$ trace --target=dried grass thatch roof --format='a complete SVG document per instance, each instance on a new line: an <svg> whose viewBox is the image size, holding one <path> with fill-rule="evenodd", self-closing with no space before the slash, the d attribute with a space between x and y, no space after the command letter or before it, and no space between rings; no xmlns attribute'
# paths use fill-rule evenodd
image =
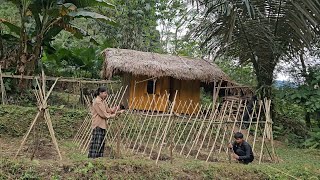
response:
<svg viewBox="0 0 320 180"><path fill-rule="evenodd" d="M203 82L212 82L215 80L220 80L231 81L229 77L215 64L209 62L202 59L193 59L185 57L175 56L166 54L162 54L124 49L117 49L109 48L104 50L105 60L102 72L102 78L109 78L115 73L124 72L131 73L135 75L146 75L152 77L161 77L165 76L169 77L173 77L177 79L192 80L199 80Z"/></svg>

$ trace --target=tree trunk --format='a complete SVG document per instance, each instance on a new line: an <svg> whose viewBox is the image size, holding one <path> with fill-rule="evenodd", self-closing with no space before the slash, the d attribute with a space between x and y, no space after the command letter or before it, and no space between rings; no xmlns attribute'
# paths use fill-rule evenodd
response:
<svg viewBox="0 0 320 180"><path fill-rule="evenodd" d="M257 87L257 94L260 99L263 100L263 98L272 99L272 91L273 77L274 79L273 72L274 72L277 60L275 58L266 56L261 56L263 57L258 57L252 61L258 84ZM275 105L273 101L271 101L270 114L272 119L276 119Z"/></svg>
<svg viewBox="0 0 320 180"><path fill-rule="evenodd" d="M318 111L317 114L317 122L319 129L320 127L320 111Z"/></svg>
<svg viewBox="0 0 320 180"><path fill-rule="evenodd" d="M258 84L257 87L258 95L260 96L261 100L262 98L266 98L271 99L272 97L272 86L274 75L273 77L273 72L274 72L277 60L276 59L272 57L265 56L263 57L257 57L257 59L252 61L255 72L257 79Z"/></svg>
<svg viewBox="0 0 320 180"><path fill-rule="evenodd" d="M311 127L311 116L310 112L306 112L305 117L306 126L309 130Z"/></svg>

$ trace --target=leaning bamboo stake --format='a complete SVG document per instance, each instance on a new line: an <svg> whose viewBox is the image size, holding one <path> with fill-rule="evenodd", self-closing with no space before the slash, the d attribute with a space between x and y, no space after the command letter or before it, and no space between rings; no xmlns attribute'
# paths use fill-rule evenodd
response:
<svg viewBox="0 0 320 180"><path fill-rule="evenodd" d="M163 135L164 137L165 132L163 130L159 137L159 140L156 145L158 146L161 142ZM159 129L159 130L163 128L161 127L165 127L167 122L168 124L169 122L165 120L167 119L165 119L161 122L164 122L160 124ZM173 103L171 103L171 105L169 101L169 110L171 110L172 107L173 109L172 105L173 107Z"/></svg>
<svg viewBox="0 0 320 180"><path fill-rule="evenodd" d="M209 110L208 110L211 106L211 102L205 109L207 109L207 112L206 113L203 119L201 117L202 121L202 122L199 129L197 134L196 135L195 139L192 144L192 146L191 146L189 151L186 157L187 157L187 159L190 154L194 146L197 145L198 141L202 131L204 123L206 119L208 114L209 114Z"/></svg>
<svg viewBox="0 0 320 180"><path fill-rule="evenodd" d="M130 142L128 145L129 147L131 145L134 138L134 135L136 130L134 128L136 127L133 126L131 129L130 133L129 131L129 136L127 136L131 139ZM140 121L142 120L143 116L142 114L140 117L139 115L139 120L135 122L137 123L134 124L135 125L136 124L138 126ZM144 108L142 109L146 109L148 104L149 103L145 103ZM148 99L147 102L149 102L149 95L147 95ZM130 137L131 133L133 133L131 138Z"/></svg>
<svg viewBox="0 0 320 180"><path fill-rule="evenodd" d="M90 117L85 125L82 132L81 133L76 143L77 144L79 149L81 149L81 147L83 143L84 142L86 137L87 137L88 131L90 131L91 127L92 122L91 124L91 122L92 118Z"/></svg>
<svg viewBox="0 0 320 180"><path fill-rule="evenodd" d="M246 109L247 101L248 100L245 100L244 107L241 118L241 120L239 128L239 132L241 132L242 128L244 115L246 111L247 107Z"/></svg>
<svg viewBox="0 0 320 180"><path fill-rule="evenodd" d="M227 123L226 123L224 127L224 131L222 139L220 145L218 153L220 154L222 150L222 148L225 143L224 143L227 130L227 125L226 127Z"/></svg>
<svg viewBox="0 0 320 180"><path fill-rule="evenodd" d="M141 106L139 105L143 102L143 98L141 96L139 100L139 101L136 102L132 108L131 112L127 113L130 114L135 115L134 117L133 115L133 119L129 121L129 125L128 123L126 130L124 130L124 135L123 144L126 144L128 139L128 134L129 130L131 130L133 124L135 124L135 119L137 118L137 114L136 116L135 113L136 112L138 111L134 108L139 106Z"/></svg>
<svg viewBox="0 0 320 180"><path fill-rule="evenodd" d="M265 124L263 132L263 137L261 147L260 155L259 160L259 164L261 164L261 162L263 154L264 143L265 141L266 131L268 124L266 121ZM265 101L265 110L266 112L270 112L269 109L269 103L268 105L267 101ZM266 119L268 119L268 113L266 113Z"/></svg>
<svg viewBox="0 0 320 180"><path fill-rule="evenodd" d="M156 143L156 141L160 132L160 128L162 127L162 122L165 120L163 120L165 113L166 112L163 112L161 117L159 121L160 124L159 125L156 132L156 135L153 142L152 147L150 151L149 158L151 158L152 152ZM167 95L166 103L164 105L166 106L169 101L169 95Z"/></svg>
<svg viewBox="0 0 320 180"><path fill-rule="evenodd" d="M225 122L225 126L222 140L220 144L219 153L220 155L222 148L222 147L224 144L225 137L227 129L227 124L230 120L230 118L232 113L234 101L233 99L231 102L231 104L228 117L227 121Z"/></svg>
<svg viewBox="0 0 320 180"><path fill-rule="evenodd" d="M224 111L223 109L223 114L220 118L220 122L216 132L215 140L214 141L213 146L212 146L210 151L206 160L206 162L208 161L211 155L213 150L215 147L215 145L217 141L220 131L224 118L225 113L227 108L227 106L229 102L227 100L225 107Z"/></svg>
<svg viewBox="0 0 320 180"><path fill-rule="evenodd" d="M126 120L126 121L123 127L125 128L121 128L120 134L120 138L122 136L123 132L124 132L126 127L129 122L129 119L127 119L128 114L130 114L132 109L136 103L137 102L135 98L134 98L131 104L130 104L128 109L125 114L124 118L121 119L125 120ZM117 135L119 134L117 133L114 137L111 142L112 145L114 141L115 140Z"/></svg>
<svg viewBox="0 0 320 180"><path fill-rule="evenodd" d="M196 109L197 109L199 104L197 103L195 108L193 110L183 129L179 137L174 146L173 150L175 150L176 147L180 141L182 136L183 136L184 133L187 127L191 120L193 115L196 111ZM189 106L193 103L192 102L191 100Z"/></svg>
<svg viewBox="0 0 320 180"><path fill-rule="evenodd" d="M136 110L136 113L133 120L131 121L133 122L132 127L130 126L128 130L128 133L125 134L128 134L125 142L126 146L130 147L129 146L131 145L133 139L134 133L131 138L131 134L135 132L135 126L138 126L140 119L141 121L142 115L139 114L139 110ZM144 98L142 97L140 102L137 107L139 108L144 101ZM146 107L146 104L145 105Z"/></svg>
<svg viewBox="0 0 320 180"><path fill-rule="evenodd" d="M163 95L162 99L161 97L161 102L159 108L157 112L157 116L154 120L151 130L151 131L148 138L146 145L144 149L143 154L145 154L147 148L150 140L153 133L154 128L156 123L158 119L158 116L162 107L163 107L163 102L167 95Z"/></svg>
<svg viewBox="0 0 320 180"><path fill-rule="evenodd" d="M199 129L199 127L201 124L199 121L203 118L206 113L204 113L207 108L205 107L204 106L201 110L200 115L201 116L196 118L198 119L194 119L195 123L195 126L191 132L191 137L190 135L191 139L190 137L190 142L194 142L195 139L198 131Z"/></svg>
<svg viewBox="0 0 320 180"><path fill-rule="evenodd" d="M257 134L259 123L260 116L262 108L262 104L263 104L261 100L258 102L260 103L259 110L258 114L257 119L255 130L254 138L253 143L252 150L254 153L255 147L255 146Z"/></svg>
<svg viewBox="0 0 320 180"><path fill-rule="evenodd" d="M208 150L211 143L211 139L212 139L216 124L215 126L215 123L213 123L213 126L215 127L211 128L211 132L209 133L209 137L207 145L206 149L207 148ZM221 106L220 110L218 110L217 116L216 119L217 119L221 118L223 114L223 110L227 104L226 101L222 103ZM218 105L216 108L219 109L219 107Z"/></svg>
<svg viewBox="0 0 320 180"><path fill-rule="evenodd" d="M195 140L199 129L199 125L200 127L202 122L201 121L205 115L206 114L205 112L207 108L206 104L205 106L203 106L200 110L200 114L199 114L200 116L194 119L195 125L191 132L190 138L189 142L192 142L192 144Z"/></svg>
<svg viewBox="0 0 320 180"><path fill-rule="evenodd" d="M48 109L44 108L44 117L47 123L47 124L52 141L55 147L60 158L61 161L62 159L62 158L58 145L57 141L55 137L53 128L52 123ZM51 87L47 95L43 94L41 97L41 93L40 86L39 87L40 96L43 106L43 107L47 107L47 100L53 89L57 82L59 78L57 78L54 83ZM44 82L43 89L44 92L46 88L45 83L45 77L43 72L43 84ZM44 97L46 98L43 98Z"/></svg>
<svg viewBox="0 0 320 180"><path fill-rule="evenodd" d="M182 119L181 120L181 121L177 130L173 138L174 141L175 139L175 138L178 134L180 130L180 127L183 127L181 126L187 116L187 114L185 113ZM190 102L188 106L186 111L184 112L188 112L190 107L191 107L192 103L192 100L190 100ZM173 142L174 145L173 150L174 151L176 147L177 143ZM177 141L178 143L179 138L179 136Z"/></svg>
<svg viewBox="0 0 320 180"><path fill-rule="evenodd" d="M231 143L233 135L235 132L234 132L236 124L238 121L238 117L239 115L242 102L242 100L240 100L237 110L236 116L233 124L232 129L230 133L230 135L228 143ZM228 147L226 153L228 154L229 149Z"/></svg>
<svg viewBox="0 0 320 180"><path fill-rule="evenodd" d="M250 121L248 129L247 135L245 140L248 141L249 136L250 132L250 130L252 123L253 117L256 111L256 104L257 100L256 102L255 100L253 110L251 116L250 117ZM248 113L249 115L249 110Z"/></svg>
<svg viewBox="0 0 320 180"><path fill-rule="evenodd" d="M156 107L151 111L151 116L149 117L149 122L147 124L144 132L140 141L139 145L137 149L137 153L138 152L141 146L147 132L149 127L152 120L152 117L155 111ZM157 105L160 99L159 97L155 104ZM147 115L146 118L147 119ZM148 121L148 120L145 120L147 121Z"/></svg>
<svg viewBox="0 0 320 180"><path fill-rule="evenodd" d="M217 108L216 108L214 113L211 117L205 132L204 135L203 139L202 140L201 144L199 148L196 156L195 158L196 160L202 148L206 138L207 133L208 133L213 121L214 121L214 119L216 116L218 112L218 108ZM217 107L219 106L219 102L217 105Z"/></svg>
<svg viewBox="0 0 320 180"><path fill-rule="evenodd" d="M136 144L137 146L137 142L143 129L148 116L148 114L152 106L152 104L155 98L154 94L153 97L151 101L148 109L144 119L142 125L140 129L137 137L133 147L132 149L132 153L135 149Z"/></svg>
<svg viewBox="0 0 320 180"><path fill-rule="evenodd" d="M161 143L160 146L160 147L156 161L156 163L157 165L161 152L164 142L165 139L167 134L168 128L168 124L169 126L170 121L173 111L176 100L176 98L178 91L176 91L175 94L174 98L170 112L169 119L168 117L168 122L164 130L165 133Z"/></svg>
<svg viewBox="0 0 320 180"><path fill-rule="evenodd" d="M177 129L176 133L175 133L173 138L174 140L176 136L180 129L182 122L183 124L184 119L186 116L186 115L185 113L182 119L181 117L181 120ZM182 112L184 110L186 105L187 105L187 101L186 100L183 107L182 108ZM186 113L188 111L189 105L188 107Z"/></svg>
<svg viewBox="0 0 320 180"><path fill-rule="evenodd" d="M170 122L169 126L170 132L171 132L173 128L171 128L173 123L175 122L174 119ZM178 110L179 109L181 104L181 100L180 100L178 105L176 109ZM171 144L167 147L170 148L171 148ZM172 137L170 133L171 140L173 137L173 135ZM175 127L175 126L174 125L174 127Z"/></svg>
<svg viewBox="0 0 320 180"><path fill-rule="evenodd" d="M90 120L88 120L90 117L89 113L85 118L85 119L81 125L80 126L80 127L77 132L72 141L73 143L77 142L77 141L85 126L88 122Z"/></svg>
<svg viewBox="0 0 320 180"><path fill-rule="evenodd" d="M87 105L87 109L89 110L87 116L86 116L84 121L81 125L73 140L74 143L76 143L80 140L80 136L84 133L85 129L86 126L87 128L87 124L90 124L91 116L92 116L91 113L92 106L88 97L84 96L85 101Z"/></svg>
<svg viewBox="0 0 320 180"><path fill-rule="evenodd" d="M184 149L189 138L193 128L196 122L197 117L198 118L200 111L201 113L202 106L201 104L195 119L193 123L192 124L191 128L188 134L183 146L180 152L180 156L181 155Z"/></svg>

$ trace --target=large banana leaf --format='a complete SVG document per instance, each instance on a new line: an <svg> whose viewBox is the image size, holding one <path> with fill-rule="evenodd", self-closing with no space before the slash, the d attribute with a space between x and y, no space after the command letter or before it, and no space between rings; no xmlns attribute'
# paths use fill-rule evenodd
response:
<svg viewBox="0 0 320 180"><path fill-rule="evenodd" d="M84 10L77 10L79 11L71 12L69 14L70 16L75 17L83 17L88 18L101 20L107 23L112 25L116 25L115 21L110 18L105 16L98 13L93 12Z"/></svg>
<svg viewBox="0 0 320 180"><path fill-rule="evenodd" d="M14 34L20 35L20 32L21 28L20 27L15 25L11 23L5 19L0 18L0 23L4 24L6 26L11 30L9 31L16 33Z"/></svg>

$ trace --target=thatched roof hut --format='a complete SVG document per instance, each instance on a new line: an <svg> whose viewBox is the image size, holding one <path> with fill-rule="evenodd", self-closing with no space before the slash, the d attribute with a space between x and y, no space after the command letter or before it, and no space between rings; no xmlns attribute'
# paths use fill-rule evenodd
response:
<svg viewBox="0 0 320 180"><path fill-rule="evenodd" d="M196 107L200 102L200 93L201 87L205 87L211 89L211 92L215 98L219 95L219 90L212 90L222 87L226 87L223 92L223 96L229 96L231 91L234 91L230 94L242 94L238 89L233 89L228 87L233 86L240 86L235 83L215 64L202 59L191 59L191 58L147 52L142 52L133 50L109 48L103 51L105 59L102 71L102 78L110 78L115 74L121 74L123 79L122 80L123 85L128 87L129 90L125 96L128 100L129 104L133 103L134 99L143 98L143 102L138 105L134 105L134 109L146 110L144 109L151 103L152 109L164 112L168 104L162 106L159 104L152 104L157 100L161 99L169 94L171 102L174 95L177 102L186 103L192 103L192 107ZM174 107L174 112L185 113L192 113L192 109L187 109L187 107ZM157 99L153 102L150 97ZM128 103L124 105L128 107Z"/></svg>
<svg viewBox="0 0 320 180"><path fill-rule="evenodd" d="M131 73L135 75L144 75L152 77L171 77L182 80L199 80L202 82L213 82L214 80L218 80L231 81L231 79L215 64L202 59L193 59L185 57L162 54L124 49L119 49L109 48L104 51L105 60L102 72L102 78L110 78L114 73L124 72Z"/></svg>

